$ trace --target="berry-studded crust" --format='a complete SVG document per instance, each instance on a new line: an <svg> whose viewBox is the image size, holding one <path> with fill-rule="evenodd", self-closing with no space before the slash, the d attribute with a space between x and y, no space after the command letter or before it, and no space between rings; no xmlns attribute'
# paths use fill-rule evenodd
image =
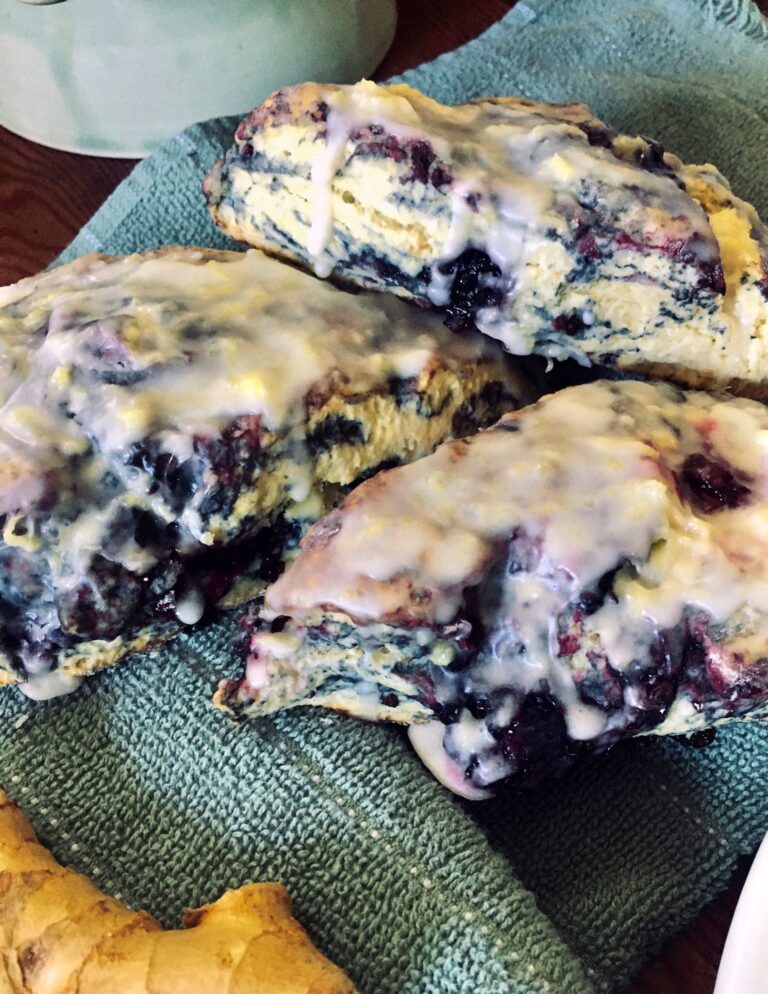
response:
<svg viewBox="0 0 768 994"><path fill-rule="evenodd" d="M76 676L115 663L124 655L171 637L181 623L195 623L207 608L239 605L276 577L308 524L334 505L350 485L377 470L428 453L447 437L476 429L516 406L523 384L499 349L455 338L436 317L396 301L382 310L382 298L347 294L260 254L171 249L123 258L90 257L0 291L2 434L0 445L0 682L25 681L28 692L43 697L67 688L60 675Z"/></svg>
<svg viewBox="0 0 768 994"><path fill-rule="evenodd" d="M751 397L768 397L768 235L753 208L735 196L715 167L686 165L652 140L617 134L580 105L550 105L522 99L492 99L446 108L405 86L378 87L366 82L350 87L305 84L280 90L241 123L231 149L206 180L205 188L214 220L234 237L300 263L323 275L396 294L443 311L452 329L479 328L517 354L531 353L652 374L694 387L725 388Z"/></svg>
<svg viewBox="0 0 768 994"><path fill-rule="evenodd" d="M295 562L266 593L265 608L247 622L245 679L221 686L217 703L241 716L253 715L296 704L325 705L373 719L410 723L413 742L430 767L453 789L472 797L484 796L503 780L522 787L566 770L578 757L604 750L621 739L640 734L685 734L768 707L768 411L755 401L685 392L664 384L600 381L556 393L465 441L449 442L425 459L367 481L310 531Z"/></svg>

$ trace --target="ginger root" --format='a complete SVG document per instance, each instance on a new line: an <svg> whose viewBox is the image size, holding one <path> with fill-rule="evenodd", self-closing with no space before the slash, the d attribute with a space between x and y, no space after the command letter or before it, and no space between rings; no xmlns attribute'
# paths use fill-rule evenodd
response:
<svg viewBox="0 0 768 994"><path fill-rule="evenodd" d="M351 979L315 949L306 933L291 915L290 898L280 883L250 884L226 893L214 903L184 914L182 930L165 930L146 912L135 912L99 891L85 876L61 866L39 842L23 811L0 789L0 994L198 994L202 991L218 994L355 994Z"/></svg>

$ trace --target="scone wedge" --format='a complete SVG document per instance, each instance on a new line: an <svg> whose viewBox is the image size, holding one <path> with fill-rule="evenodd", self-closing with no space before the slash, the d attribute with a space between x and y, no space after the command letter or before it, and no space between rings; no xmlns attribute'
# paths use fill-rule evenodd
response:
<svg viewBox="0 0 768 994"><path fill-rule="evenodd" d="M403 85L382 86L366 82L349 87L306 84L278 91L239 125L233 146L204 184L214 220L234 237L295 261L323 275L396 294L443 311L452 328L479 328L517 354L534 353L656 375L693 387L722 388L760 398L768 396L768 234L754 209L732 193L726 180L711 166L686 165L654 141L613 131L581 104L551 105L523 99L493 98L448 108Z"/></svg>
<svg viewBox="0 0 768 994"><path fill-rule="evenodd" d="M248 623L244 678L221 685L216 702L241 718L299 704L331 707L373 720L407 723L415 746L429 767L452 789L469 797L485 797L502 782L526 787L632 735L697 733L726 719L763 714L768 705L768 410L757 402L683 391L666 384L600 381L555 393L466 440L450 442L419 462L381 474L356 488L339 507L309 531L298 558L265 595L265 608Z"/></svg>
<svg viewBox="0 0 768 994"><path fill-rule="evenodd" d="M49 696L74 685L66 680L114 663L124 655L170 637L182 623L196 623L208 607L232 607L253 596L279 572L307 525L336 503L348 487L380 467L422 456L450 435L474 430L516 404L524 386L498 349L451 335L435 316L371 295L345 293L257 252L223 253L192 249L170 249L121 258L91 256L0 291L0 452L0 683L21 682L33 696Z"/></svg>

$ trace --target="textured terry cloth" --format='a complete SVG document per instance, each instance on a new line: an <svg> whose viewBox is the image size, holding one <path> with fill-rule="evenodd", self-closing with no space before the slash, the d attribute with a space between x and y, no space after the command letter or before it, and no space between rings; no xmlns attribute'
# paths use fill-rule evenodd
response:
<svg viewBox="0 0 768 994"><path fill-rule="evenodd" d="M402 732L310 710L293 711L240 728L210 708L209 695L219 674L236 672L232 621L181 636L173 645L88 680L79 694L43 705L27 702L16 689L0 694L0 780L24 806L55 855L91 875L103 888L172 922L183 906L198 904L247 879L282 879L295 897L296 912L323 950L348 969L364 994L585 994L613 990L725 885L739 856L754 850L768 825L768 726L756 722L724 729L709 750L685 749L672 741L636 740L533 794L470 805L442 790L412 754ZM492 93L586 102L614 126L658 137L687 160L712 160L729 175L737 192L768 213L765 155L768 139L768 29L753 5L733 0L526 0L480 39L404 77L447 102ZM191 127L137 167L67 250L65 259L93 250L124 252L167 243L231 244L213 230L198 190L203 174L232 138L234 119Z"/></svg>

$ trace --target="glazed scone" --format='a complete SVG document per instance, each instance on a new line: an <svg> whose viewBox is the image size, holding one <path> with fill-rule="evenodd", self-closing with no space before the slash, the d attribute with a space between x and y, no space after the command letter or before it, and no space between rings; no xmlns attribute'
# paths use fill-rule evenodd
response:
<svg viewBox="0 0 768 994"><path fill-rule="evenodd" d="M454 329L476 326L517 354L534 353L670 378L685 385L725 388L758 398L768 396L768 234L752 206L737 198L714 167L686 165L654 141L617 134L577 104L551 105L501 97L448 108L403 85L383 87L364 82L350 87L307 84L278 91L239 125L234 146L206 179L205 188L214 220L234 237L300 263L322 275L393 293L443 311Z"/></svg>
<svg viewBox="0 0 768 994"><path fill-rule="evenodd" d="M124 655L171 636L181 624L198 622L207 606L231 607L253 596L267 580L274 579L305 527L336 503L347 487L379 468L426 454L447 437L490 422L516 404L523 386L501 352L455 336L434 316L370 294L348 294L254 251L225 253L191 249L170 249L122 258L93 256L0 290L0 348L3 352L0 421L0 683L25 681L28 693L41 697L68 687L65 680L114 663Z"/></svg>
<svg viewBox="0 0 768 994"><path fill-rule="evenodd" d="M667 384L600 381L564 390L464 441L449 442L421 461L380 475L356 488L341 506L310 530L294 563L265 594L265 609L249 621L245 677L220 686L216 703L240 716L254 716L298 704L323 705L370 719L409 723L413 744L432 770L450 788L469 797L484 797L500 783L527 786L631 735L696 733L725 719L759 714L768 708L768 409L755 401L684 392Z"/></svg>

